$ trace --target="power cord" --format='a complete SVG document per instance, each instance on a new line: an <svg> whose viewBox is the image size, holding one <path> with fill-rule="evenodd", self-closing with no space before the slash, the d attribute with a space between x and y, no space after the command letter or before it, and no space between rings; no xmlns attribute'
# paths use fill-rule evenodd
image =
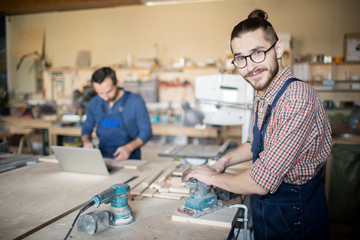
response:
<svg viewBox="0 0 360 240"><path fill-rule="evenodd" d="M82 208L79 211L79 212L73 222L72 225L69 230L67 234L64 239L65 240L68 238L72 230L76 223L76 222L80 215L82 213L92 206L96 203L94 200L92 200Z"/></svg>

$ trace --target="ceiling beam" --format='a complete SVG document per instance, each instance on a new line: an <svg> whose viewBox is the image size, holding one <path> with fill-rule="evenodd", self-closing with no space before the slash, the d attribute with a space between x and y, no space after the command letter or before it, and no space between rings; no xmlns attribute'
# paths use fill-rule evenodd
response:
<svg viewBox="0 0 360 240"><path fill-rule="evenodd" d="M37 13L59 11L65 11L87 9L99 8L114 7L123 6L138 5L142 4L140 0L2 0L0 6L0 14L7 15L13 15L24 14Z"/></svg>

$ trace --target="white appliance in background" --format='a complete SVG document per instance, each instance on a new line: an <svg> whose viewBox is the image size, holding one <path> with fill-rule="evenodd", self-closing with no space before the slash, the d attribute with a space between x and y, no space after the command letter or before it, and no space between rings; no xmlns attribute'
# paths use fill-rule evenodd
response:
<svg viewBox="0 0 360 240"><path fill-rule="evenodd" d="M254 95L254 91L251 85L244 80L240 74L217 74L215 75L211 75L199 76L195 78L195 98L196 108L201 111L204 115L203 123L214 125L242 125L242 143L248 139L251 129Z"/></svg>

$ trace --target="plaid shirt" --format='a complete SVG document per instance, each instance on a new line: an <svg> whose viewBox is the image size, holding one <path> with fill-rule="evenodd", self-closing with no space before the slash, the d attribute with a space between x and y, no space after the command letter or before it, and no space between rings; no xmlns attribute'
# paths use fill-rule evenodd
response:
<svg viewBox="0 0 360 240"><path fill-rule="evenodd" d="M264 141L264 151L260 153L259 159L252 165L250 174L252 178L258 185L272 193L276 192L282 182L293 184L304 184L313 178L325 163L331 151L331 129L329 119L326 113L320 98L313 88L305 82L296 81L291 83L281 97L272 111L270 121L266 130ZM260 130L260 128L268 105L270 105L286 80L293 77L290 68L285 68L280 74L279 73L262 96L256 93L255 98L255 114L258 109L258 120L257 125Z"/></svg>

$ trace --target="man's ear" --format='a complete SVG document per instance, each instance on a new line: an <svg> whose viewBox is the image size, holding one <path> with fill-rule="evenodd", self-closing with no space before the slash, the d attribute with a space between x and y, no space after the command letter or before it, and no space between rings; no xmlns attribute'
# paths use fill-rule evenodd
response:
<svg viewBox="0 0 360 240"><path fill-rule="evenodd" d="M279 39L275 46L275 48L277 59L281 58L284 52L284 45L282 41L280 40Z"/></svg>

